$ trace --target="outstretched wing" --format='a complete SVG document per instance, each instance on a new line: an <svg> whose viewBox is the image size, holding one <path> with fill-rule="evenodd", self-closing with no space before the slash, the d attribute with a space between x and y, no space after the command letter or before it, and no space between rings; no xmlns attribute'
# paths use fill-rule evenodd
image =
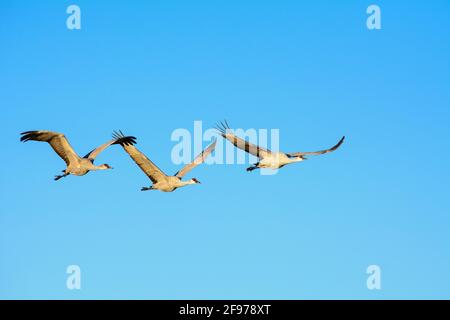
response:
<svg viewBox="0 0 450 320"><path fill-rule="evenodd" d="M205 160L212 152L215 148L217 142L215 139L211 144L198 155L196 157L192 162L188 164L183 168L175 174L175 176L181 178L194 168L205 161Z"/></svg>
<svg viewBox="0 0 450 320"><path fill-rule="evenodd" d="M304 152L288 153L287 156L290 157L297 157L307 155L319 155L327 153L334 151L340 147L340 146L343 142L345 138L345 136L343 136L338 143L334 146L328 149L324 150L317 151L311 152Z"/></svg>
<svg viewBox="0 0 450 320"><path fill-rule="evenodd" d="M66 163L68 165L72 162L76 162L80 159L69 143L64 134L55 132L47 131L28 131L21 133L22 136L20 140L24 142L31 140L36 141L40 141L49 143L54 150Z"/></svg>
<svg viewBox="0 0 450 320"><path fill-rule="evenodd" d="M116 138L98 147L87 154L83 157L92 161L93 162L98 155L107 148L112 145L117 144L127 143L128 144L135 144L136 142L135 143L136 138L132 136L123 136L125 137Z"/></svg>
<svg viewBox="0 0 450 320"><path fill-rule="evenodd" d="M133 160L150 179L153 183L157 183L157 182L168 178L156 165L134 146L136 143L135 139L127 139L121 131L117 132L115 131L113 134L113 138L116 139L118 144L120 144Z"/></svg>
<svg viewBox="0 0 450 320"><path fill-rule="evenodd" d="M229 127L227 122L224 123L220 122L216 128L221 136L229 141L238 148L247 152L259 158L263 158L271 154L271 151L269 150L253 144L234 135Z"/></svg>

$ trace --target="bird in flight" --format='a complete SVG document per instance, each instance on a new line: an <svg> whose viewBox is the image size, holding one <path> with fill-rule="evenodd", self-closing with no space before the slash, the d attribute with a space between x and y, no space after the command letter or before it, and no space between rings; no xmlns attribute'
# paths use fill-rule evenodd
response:
<svg viewBox="0 0 450 320"><path fill-rule="evenodd" d="M164 173L148 158L133 145L137 142L128 139L124 139L124 135L121 131L113 133L113 138L120 142L119 143L134 161L149 178L152 181L153 185L149 187L143 187L140 191L155 190L159 190L165 192L172 192L178 188L188 185L201 183L195 178L185 181L181 180L187 173L200 164L204 162L211 152L215 149L216 141L214 141L195 158L192 162L188 164L173 176L169 176Z"/></svg>
<svg viewBox="0 0 450 320"><path fill-rule="evenodd" d="M90 171L112 169L108 164L102 164L98 166L94 165L95 158L103 151L111 145L121 143L134 141L135 137L122 137L118 140L114 139L98 147L87 154L83 157L80 157L73 149L64 134L50 131L28 131L21 133L22 136L20 141L25 142L30 140L35 141L47 142L60 157L65 161L67 166L65 170L62 170L63 174L61 175L56 175L54 179L56 181L69 175L83 176Z"/></svg>
<svg viewBox="0 0 450 320"><path fill-rule="evenodd" d="M258 146L236 136L232 131L226 121L217 124L216 128L221 136L229 141L238 148L257 157L259 161L246 169L250 172L256 169L263 168L278 169L290 163L305 161L307 155L320 155L334 151L340 147L346 137L344 135L337 144L328 149L311 152L297 152L293 153L273 152L265 148Z"/></svg>

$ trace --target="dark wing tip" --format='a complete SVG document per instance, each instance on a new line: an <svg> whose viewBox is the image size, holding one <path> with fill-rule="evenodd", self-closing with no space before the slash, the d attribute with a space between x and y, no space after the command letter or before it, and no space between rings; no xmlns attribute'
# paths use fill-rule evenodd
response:
<svg viewBox="0 0 450 320"><path fill-rule="evenodd" d="M229 126L227 121L225 120L217 123L215 127L216 129L222 137L225 137L226 132L230 129L230 126Z"/></svg>
<svg viewBox="0 0 450 320"><path fill-rule="evenodd" d="M345 136L343 136L337 144L330 149L330 151L333 151L340 147L343 142L344 142L345 138Z"/></svg>
<svg viewBox="0 0 450 320"><path fill-rule="evenodd" d="M32 131L26 131L19 133L22 135L26 135L24 134L39 132L35 130L30 130Z"/></svg>
<svg viewBox="0 0 450 320"><path fill-rule="evenodd" d="M124 146L133 145L137 143L137 141L136 143L137 138L133 136L125 136L120 130L118 131L114 131L112 135L113 139L115 139L114 143L112 144L118 144L122 146Z"/></svg>
<svg viewBox="0 0 450 320"><path fill-rule="evenodd" d="M38 133L38 131L26 131L19 134L23 135L22 136L20 139L21 142L25 142L31 140L32 140L37 137Z"/></svg>

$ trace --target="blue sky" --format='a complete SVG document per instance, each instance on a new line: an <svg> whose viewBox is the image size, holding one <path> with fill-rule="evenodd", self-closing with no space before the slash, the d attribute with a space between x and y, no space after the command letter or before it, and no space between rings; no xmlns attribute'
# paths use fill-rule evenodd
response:
<svg viewBox="0 0 450 320"><path fill-rule="evenodd" d="M3 151L1 159L0 254L0 298L38 298L79 299L102 298L194 299L423 298L450 298L450 205L449 201L450 71L450 5L448 1L377 1L382 13L382 30L366 29L366 8L373 2L355 1L327 1L139 1L131 3L104 1L76 1L82 12L82 30L67 30L66 23L68 1L2 1L0 5L0 98L2 109ZM189 175L203 182L171 193L138 191L151 183L119 147L111 147L98 158L97 163L108 163L116 169L55 181L51 180L65 165L43 142L18 143L20 131L42 129L64 132L80 155L107 140L115 128L138 137L138 147L169 174L180 169L169 158L175 142L169 139L175 128L193 129L193 122L200 119L206 129L225 117L234 127L280 129L280 149L287 151L313 150L333 145L343 134L348 138L339 151L286 167L273 177L245 172L246 165L199 166ZM366 267L375 264L382 268L381 290L366 289ZM70 264L81 267L81 290L67 290L65 270Z"/></svg>

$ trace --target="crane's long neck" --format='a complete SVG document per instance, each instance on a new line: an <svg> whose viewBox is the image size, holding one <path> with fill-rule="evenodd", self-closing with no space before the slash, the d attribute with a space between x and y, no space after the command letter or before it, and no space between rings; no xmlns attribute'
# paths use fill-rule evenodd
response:
<svg viewBox="0 0 450 320"><path fill-rule="evenodd" d="M305 160L303 157L298 157L294 158L289 158L289 163L301 162Z"/></svg>
<svg viewBox="0 0 450 320"><path fill-rule="evenodd" d="M196 182L191 179L192 180L182 181L178 182L180 183L180 187L186 186L187 185L196 184Z"/></svg>
<svg viewBox="0 0 450 320"><path fill-rule="evenodd" d="M96 166L97 165L92 164L89 169L89 170L93 171L100 170L105 170L110 169L110 167L104 164Z"/></svg>

